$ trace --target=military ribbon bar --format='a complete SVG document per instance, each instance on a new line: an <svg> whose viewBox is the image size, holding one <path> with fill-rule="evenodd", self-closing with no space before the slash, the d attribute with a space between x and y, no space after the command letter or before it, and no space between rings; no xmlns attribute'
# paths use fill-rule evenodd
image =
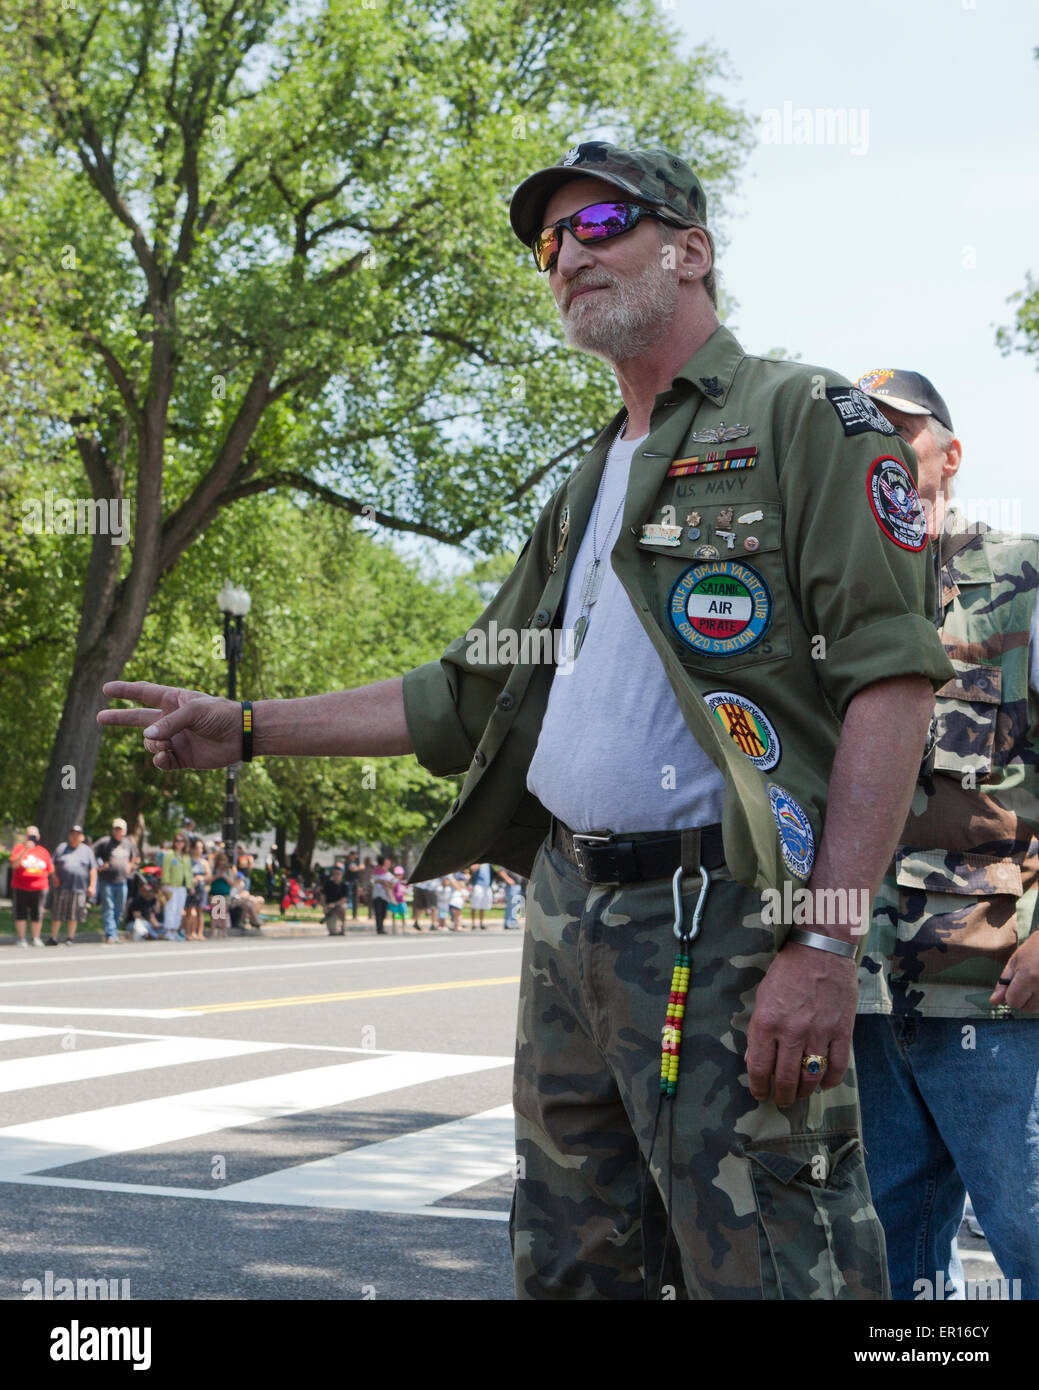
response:
<svg viewBox="0 0 1039 1390"><path fill-rule="evenodd" d="M668 469L667 478L687 476L686 475L755 467L757 449L752 447L721 452L713 451L700 455L675 460Z"/></svg>

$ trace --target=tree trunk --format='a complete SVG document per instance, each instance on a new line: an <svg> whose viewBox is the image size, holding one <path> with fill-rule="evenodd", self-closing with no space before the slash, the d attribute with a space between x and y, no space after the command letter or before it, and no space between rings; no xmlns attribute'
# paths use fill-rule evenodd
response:
<svg viewBox="0 0 1039 1390"><path fill-rule="evenodd" d="M37 820L43 845L55 847L74 823L86 824L87 808L102 732L95 716L107 703L100 686L119 677L139 638L156 581L161 522L161 488L165 413L172 381L167 349L152 353L162 369L152 374L158 388L150 395L137 441L138 491L131 568L120 581L120 546L101 530L94 531L77 636L75 660L60 722L38 799ZM99 434L79 431L75 438L94 497L123 503L129 424L123 420L110 427L115 446L109 450Z"/></svg>
<svg viewBox="0 0 1039 1390"><path fill-rule="evenodd" d="M139 637L140 625L132 629L124 628L115 637L110 624L101 640L93 647L77 655L61 719L39 795L36 820L43 845L53 848L65 838L71 826L78 822L95 833L101 828L88 824L87 808L102 732L96 720L96 713L109 704L100 687L107 681L118 678Z"/></svg>
<svg viewBox="0 0 1039 1390"><path fill-rule="evenodd" d="M144 839L147 830L144 815L144 808L149 798L143 787L139 785L124 789L120 794L121 814L127 823L127 834L134 838L139 850L143 855Z"/></svg>
<svg viewBox="0 0 1039 1390"><path fill-rule="evenodd" d="M286 842L286 828L284 824L279 824L275 826L275 850L278 860L279 865L283 868L287 867L288 862Z"/></svg>
<svg viewBox="0 0 1039 1390"><path fill-rule="evenodd" d="M308 807L300 807L298 813L298 830L295 851L304 866L308 881L311 875L311 863L322 818L312 813Z"/></svg>

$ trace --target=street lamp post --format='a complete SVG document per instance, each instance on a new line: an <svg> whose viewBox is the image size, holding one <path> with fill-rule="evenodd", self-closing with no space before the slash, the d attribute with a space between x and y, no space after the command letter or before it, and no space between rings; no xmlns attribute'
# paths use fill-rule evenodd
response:
<svg viewBox="0 0 1039 1390"><path fill-rule="evenodd" d="M251 608L251 598L246 590L227 581L216 598L224 619L224 643L228 666L228 699L237 700L237 667L241 659L243 643L243 618ZM232 873L236 866L239 822L238 779L240 763L236 762L228 766L226 775L223 837Z"/></svg>

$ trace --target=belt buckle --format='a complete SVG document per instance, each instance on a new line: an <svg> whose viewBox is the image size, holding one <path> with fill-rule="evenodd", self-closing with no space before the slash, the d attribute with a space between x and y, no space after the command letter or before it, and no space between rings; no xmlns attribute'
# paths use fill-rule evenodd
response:
<svg viewBox="0 0 1039 1390"><path fill-rule="evenodd" d="M575 833L571 836L578 869L582 877L589 881L583 855L583 847L577 842L582 841L590 844L594 843L599 844L607 843L612 837L611 833L602 834L596 833Z"/></svg>

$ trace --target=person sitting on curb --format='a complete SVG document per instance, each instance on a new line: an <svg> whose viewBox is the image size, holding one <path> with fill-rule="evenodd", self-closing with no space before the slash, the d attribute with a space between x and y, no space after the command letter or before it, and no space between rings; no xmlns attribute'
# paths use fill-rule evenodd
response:
<svg viewBox="0 0 1039 1390"><path fill-rule="evenodd" d="M142 878L140 886L127 904L126 913L126 922L133 940L160 939L164 938L164 928L162 918L162 905L159 901L154 880L150 878Z"/></svg>
<svg viewBox="0 0 1039 1390"><path fill-rule="evenodd" d="M337 864L333 867L330 879L322 884L319 897L324 914L324 922L330 935L344 935L346 914L349 900L349 889L344 880L342 866Z"/></svg>

